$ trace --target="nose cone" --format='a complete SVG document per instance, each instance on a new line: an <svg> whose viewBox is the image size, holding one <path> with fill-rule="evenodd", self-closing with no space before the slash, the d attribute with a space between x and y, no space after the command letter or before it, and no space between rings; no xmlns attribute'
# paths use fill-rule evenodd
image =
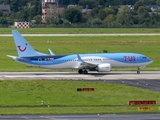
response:
<svg viewBox="0 0 160 120"><path fill-rule="evenodd" d="M152 59L148 58L147 57L148 63L149 64L150 64L154 61Z"/></svg>

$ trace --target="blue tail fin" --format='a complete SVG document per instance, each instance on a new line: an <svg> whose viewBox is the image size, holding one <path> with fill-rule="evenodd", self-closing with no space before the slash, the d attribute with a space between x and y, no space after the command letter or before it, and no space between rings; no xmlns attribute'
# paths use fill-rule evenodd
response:
<svg viewBox="0 0 160 120"><path fill-rule="evenodd" d="M20 33L16 30L13 30L12 32L14 39L14 40L18 54L19 57L26 57L37 56L41 56L46 55L48 54L41 53L34 50L30 44L26 41L24 37L22 37Z"/></svg>

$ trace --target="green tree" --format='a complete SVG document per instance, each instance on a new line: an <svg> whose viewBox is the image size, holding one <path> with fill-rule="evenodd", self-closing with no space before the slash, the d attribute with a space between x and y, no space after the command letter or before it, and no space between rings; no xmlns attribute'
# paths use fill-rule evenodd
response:
<svg viewBox="0 0 160 120"><path fill-rule="evenodd" d="M121 0L123 6L124 5L133 5L139 0Z"/></svg>
<svg viewBox="0 0 160 120"><path fill-rule="evenodd" d="M0 24L7 24L8 23L6 18L4 17L0 17Z"/></svg>
<svg viewBox="0 0 160 120"><path fill-rule="evenodd" d="M102 8L100 7L95 7L95 9L94 7L90 13L91 17L93 18L97 18L97 16L99 12Z"/></svg>
<svg viewBox="0 0 160 120"><path fill-rule="evenodd" d="M143 2L139 0L139 1L136 2L134 6L134 10L136 10L137 11L140 6L144 6Z"/></svg>
<svg viewBox="0 0 160 120"><path fill-rule="evenodd" d="M153 11L155 12L160 13L160 9L156 9L156 10Z"/></svg>
<svg viewBox="0 0 160 120"><path fill-rule="evenodd" d="M82 23L86 23L89 18L88 17L90 16L86 15L82 15Z"/></svg>
<svg viewBox="0 0 160 120"><path fill-rule="evenodd" d="M9 5L14 1L12 0L4 0L4 4Z"/></svg>
<svg viewBox="0 0 160 120"><path fill-rule="evenodd" d="M119 0L113 0L111 5L121 5L123 3Z"/></svg>
<svg viewBox="0 0 160 120"><path fill-rule="evenodd" d="M64 25L69 25L70 23L68 20L64 19L63 22Z"/></svg>
<svg viewBox="0 0 160 120"><path fill-rule="evenodd" d="M107 0L106 2L106 6L113 6L118 5L122 5L122 0Z"/></svg>
<svg viewBox="0 0 160 120"><path fill-rule="evenodd" d="M151 11L150 7L144 6L139 6L138 11L138 13L143 13L145 11L151 12Z"/></svg>
<svg viewBox="0 0 160 120"><path fill-rule="evenodd" d="M29 7L26 6L23 8L24 9L20 11L22 15L21 14L21 18L24 20L22 21L29 21L30 23L29 19L30 21L31 12L30 14L31 11Z"/></svg>
<svg viewBox="0 0 160 120"><path fill-rule="evenodd" d="M16 19L18 19L20 21L29 21L30 20L29 16L30 18L30 9L29 11L28 7L23 7L25 8L20 11L16 13Z"/></svg>
<svg viewBox="0 0 160 120"><path fill-rule="evenodd" d="M143 15L142 13L143 18L149 18L150 16L148 12L149 11L144 11Z"/></svg>
<svg viewBox="0 0 160 120"><path fill-rule="evenodd" d="M37 15L33 17L33 20L36 20L36 24L41 24L41 19L42 21L41 15Z"/></svg>
<svg viewBox="0 0 160 120"><path fill-rule="evenodd" d="M107 24L111 24L114 20L115 22L115 16L112 14L108 15L103 21L103 23L109 25Z"/></svg>
<svg viewBox="0 0 160 120"><path fill-rule="evenodd" d="M159 15L158 14L153 12L150 16L150 24L153 25L157 25L159 22Z"/></svg>
<svg viewBox="0 0 160 120"><path fill-rule="evenodd" d="M22 21L26 21L30 22L33 18L33 17L37 15L36 13L35 6L32 6L31 3L28 3L28 5L24 7L23 8L23 9L16 13L21 14L19 17Z"/></svg>
<svg viewBox="0 0 160 120"><path fill-rule="evenodd" d="M160 6L160 0L157 0L156 3L156 4Z"/></svg>
<svg viewBox="0 0 160 120"><path fill-rule="evenodd" d="M137 24L148 25L150 24L150 17L148 11L143 11L145 12L141 15L140 15L138 19L139 23Z"/></svg>
<svg viewBox="0 0 160 120"><path fill-rule="evenodd" d="M50 24L55 24L56 22L55 17L53 16L47 16L46 19L47 23Z"/></svg>
<svg viewBox="0 0 160 120"><path fill-rule="evenodd" d="M141 0L141 2L145 5L155 5L156 4L156 0Z"/></svg>
<svg viewBox="0 0 160 120"><path fill-rule="evenodd" d="M104 20L104 19L107 15L107 13L103 10L101 9L98 14L98 18L102 20Z"/></svg>
<svg viewBox="0 0 160 120"><path fill-rule="evenodd" d="M41 6L41 1L31 1L32 13L33 16L40 15L41 15L42 11L41 7L42 5Z"/></svg>
<svg viewBox="0 0 160 120"><path fill-rule="evenodd" d="M98 18L102 20L106 19L104 18L107 17L107 15L114 14L114 10L110 8L103 8L105 9L100 9L98 14Z"/></svg>
<svg viewBox="0 0 160 120"><path fill-rule="evenodd" d="M112 14L116 13L115 12L112 8L105 8L104 7L103 12L104 10L107 15Z"/></svg>
<svg viewBox="0 0 160 120"><path fill-rule="evenodd" d="M92 25L101 25L102 23L102 21L101 20L96 18L97 19L93 19L91 22Z"/></svg>
<svg viewBox="0 0 160 120"><path fill-rule="evenodd" d="M16 20L14 21L24 21L22 17L22 12L20 11L16 13L15 18Z"/></svg>
<svg viewBox="0 0 160 120"><path fill-rule="evenodd" d="M14 21L15 23L14 19L7 19L7 24L13 25Z"/></svg>
<svg viewBox="0 0 160 120"><path fill-rule="evenodd" d="M88 7L88 8L92 9L98 6L99 5L100 5L98 0L80 0L78 4L79 5L84 7L85 9L87 5Z"/></svg>
<svg viewBox="0 0 160 120"><path fill-rule="evenodd" d="M117 17L116 21L121 24L124 25L130 25L134 24L134 20L135 20L133 15L132 14L131 10L127 7L129 6L125 6L121 8L121 13L120 11L117 15Z"/></svg>
<svg viewBox="0 0 160 120"><path fill-rule="evenodd" d="M3 13L0 9L0 17L4 16L3 15Z"/></svg>
<svg viewBox="0 0 160 120"><path fill-rule="evenodd" d="M9 4L11 8L12 13L13 12L17 12L23 9L24 6L28 6L26 5L32 1L30 0L5 0L4 4ZM31 0L34 1L38 1L36 0ZM40 1L39 0L39 2L40 2Z"/></svg>
<svg viewBox="0 0 160 120"><path fill-rule="evenodd" d="M11 13L9 17L9 19L16 19L16 13L12 12Z"/></svg>
<svg viewBox="0 0 160 120"><path fill-rule="evenodd" d="M14 0L11 4L11 11L14 12L18 12L19 11L18 0Z"/></svg>
<svg viewBox="0 0 160 120"><path fill-rule="evenodd" d="M69 21L69 22L74 23L78 23L82 21L82 13L77 9L73 7L72 7L65 9L63 13L63 17Z"/></svg>
<svg viewBox="0 0 160 120"><path fill-rule="evenodd" d="M115 16L117 14L119 10L119 6L117 5L115 6L111 6L110 9L113 9L114 13Z"/></svg>
<svg viewBox="0 0 160 120"><path fill-rule="evenodd" d="M81 0L59 0L59 4L62 5L77 4L79 4L77 3Z"/></svg>

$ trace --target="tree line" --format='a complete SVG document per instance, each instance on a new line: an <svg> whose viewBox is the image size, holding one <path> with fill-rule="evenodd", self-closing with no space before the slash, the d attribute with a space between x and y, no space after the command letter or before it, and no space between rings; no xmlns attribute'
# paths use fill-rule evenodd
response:
<svg viewBox="0 0 160 120"><path fill-rule="evenodd" d="M138 25L160 25L160 9L156 9L155 11L152 11L150 7L147 6L150 5L160 5L160 0L59 0L59 6L63 6L72 4L76 5L78 5L73 7L65 8L62 13L58 15L58 19L53 16L51 19L51 17L47 17L47 23L42 23L45 24L58 24L71 25L75 24L80 25L80 24L85 25ZM0 4L9 4L11 8L11 14L8 16L4 16L2 11L0 11L0 24L12 24L16 21L29 21L33 20L37 21L33 24L42 24L41 21L42 8L41 4L41 0L0 0ZM88 11L90 12L85 11L87 12L82 13L82 9L90 10ZM134 8L132 8L128 5L134 5Z"/></svg>

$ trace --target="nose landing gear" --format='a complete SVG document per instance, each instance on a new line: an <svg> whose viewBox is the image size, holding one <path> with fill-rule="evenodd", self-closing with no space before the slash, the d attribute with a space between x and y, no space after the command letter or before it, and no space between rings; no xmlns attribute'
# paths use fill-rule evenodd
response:
<svg viewBox="0 0 160 120"><path fill-rule="evenodd" d="M140 74L140 68L138 66L137 74Z"/></svg>

